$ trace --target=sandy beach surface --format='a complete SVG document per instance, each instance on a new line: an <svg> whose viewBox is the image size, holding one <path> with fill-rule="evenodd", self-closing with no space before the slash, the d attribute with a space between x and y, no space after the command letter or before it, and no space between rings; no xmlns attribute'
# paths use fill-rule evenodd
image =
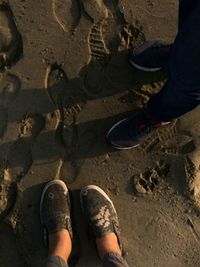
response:
<svg viewBox="0 0 200 267"><path fill-rule="evenodd" d="M164 71L152 74L143 73L130 66L127 59L128 48L137 47L149 39L159 39L172 43L177 32L178 10L178 0L46 0L40 1L18 0L9 0L9 5L0 3L0 176L0 266L11 267L40 266L47 253L43 243L43 238L39 215L39 204L41 191L45 183L52 179L61 179L66 182L72 193L73 218L75 231L75 245L71 266L84 267L101 266L92 240L88 237L87 224L81 212L79 200L79 190L85 185L94 184L103 188L113 200L120 219L123 243L129 267L200 267L200 223L199 218L200 196L200 139L199 108L182 117L169 126L157 131L138 148L128 151L116 151L106 144L105 135L113 123L137 111L152 95L160 90L166 79Z"/></svg>

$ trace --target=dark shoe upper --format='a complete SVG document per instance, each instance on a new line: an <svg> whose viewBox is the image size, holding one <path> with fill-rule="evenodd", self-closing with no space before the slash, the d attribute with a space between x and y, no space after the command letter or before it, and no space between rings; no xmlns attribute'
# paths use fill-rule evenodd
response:
<svg viewBox="0 0 200 267"><path fill-rule="evenodd" d="M96 186L92 185L84 188L81 191L80 197L82 209L87 218L90 228L91 231L95 238L98 238L114 232L117 236L119 241L120 230L119 223L116 211L112 202L105 192L100 188ZM120 240L119 243L121 245Z"/></svg>
<svg viewBox="0 0 200 267"><path fill-rule="evenodd" d="M157 71L166 66L169 60L170 54L170 53L172 46L171 44L167 44L159 41L147 41L139 48L135 50L131 50L129 54L129 61L134 67L144 71Z"/></svg>
<svg viewBox="0 0 200 267"><path fill-rule="evenodd" d="M153 131L159 127L171 123L169 122L165 122L165 123L160 121L152 120L148 117L147 112L145 109L143 109L131 117L123 120L115 124L110 130L107 135L107 141L114 147L118 149L130 149L136 147L148 137Z"/></svg>
<svg viewBox="0 0 200 267"><path fill-rule="evenodd" d="M42 225L44 229L47 233L45 234L53 233L63 229L67 229L72 237L72 231L70 213L70 201L68 189L64 182L60 180L53 180L46 184L46 185L42 193L40 204L40 216Z"/></svg>

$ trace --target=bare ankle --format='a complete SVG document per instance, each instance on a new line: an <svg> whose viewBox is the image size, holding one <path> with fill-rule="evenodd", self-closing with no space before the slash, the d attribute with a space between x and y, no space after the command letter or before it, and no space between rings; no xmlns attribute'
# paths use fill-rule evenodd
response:
<svg viewBox="0 0 200 267"><path fill-rule="evenodd" d="M49 240L49 255L52 256L58 256L62 258L66 263L71 253L72 245L71 238L69 232L66 230L64 229L57 232L51 234L50 233L48 238Z"/></svg>
<svg viewBox="0 0 200 267"><path fill-rule="evenodd" d="M118 241L117 237L115 233L111 233L109 234L104 236L100 238L96 238L96 243L98 252L101 259L103 259L106 254L112 252L119 254L121 256L122 254Z"/></svg>

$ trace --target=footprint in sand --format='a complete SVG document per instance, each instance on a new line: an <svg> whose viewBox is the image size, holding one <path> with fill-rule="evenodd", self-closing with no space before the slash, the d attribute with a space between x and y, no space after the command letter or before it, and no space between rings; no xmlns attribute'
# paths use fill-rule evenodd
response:
<svg viewBox="0 0 200 267"><path fill-rule="evenodd" d="M20 180L26 175L29 170L31 166L33 161L32 156L31 146L34 141L43 129L45 125L45 121L42 115L38 114L31 114L24 119L21 124L19 128L19 138L14 142L10 146L7 154L4 161L4 165L2 175L0 179L0 218L5 218L12 209L16 201L16 197L18 193L18 189L17 185Z"/></svg>
<svg viewBox="0 0 200 267"><path fill-rule="evenodd" d="M82 79L82 89L87 96L88 99L93 99L99 96L103 91L105 87L105 65L100 62L96 62L92 61L88 66L86 70Z"/></svg>
<svg viewBox="0 0 200 267"><path fill-rule="evenodd" d="M196 150L196 146L193 138L190 132L183 131L179 129L178 120L175 120L172 124L162 128L157 131L160 147L160 149L163 153L171 155L182 155L186 154L191 153Z"/></svg>
<svg viewBox="0 0 200 267"><path fill-rule="evenodd" d="M57 111L48 115L49 126L51 120L54 121L54 126L56 123L56 118L64 123L65 127L69 126L68 122L73 121L73 117L81 111L84 106L85 102L85 95L76 87L69 81L65 73L61 67L56 64L53 64L47 68L45 80L45 87L47 90L48 95L50 99Z"/></svg>
<svg viewBox="0 0 200 267"><path fill-rule="evenodd" d="M141 149L144 154L146 154L150 153L154 151L159 151L159 153L162 149L162 144L166 143L165 142L174 138L177 136L177 125L176 127L177 121L174 121L171 125L163 127L163 128L156 131L151 134L147 139L143 141L139 149Z"/></svg>
<svg viewBox="0 0 200 267"><path fill-rule="evenodd" d="M19 128L19 133L20 137L29 137L30 139L30 141L34 141L43 129L45 126L45 118L40 114L30 114L26 116L24 120L23 119Z"/></svg>
<svg viewBox="0 0 200 267"><path fill-rule="evenodd" d="M118 51L122 51L131 48L136 48L140 46L144 43L145 39L145 36L143 32L143 27L137 22L134 26L129 24L126 24L123 28L119 36L120 38L120 44L118 48Z"/></svg>
<svg viewBox="0 0 200 267"><path fill-rule="evenodd" d="M80 168L76 163L76 162L72 160L70 161L71 160L67 160L63 162L60 172L60 178L63 180L68 184L72 184L76 179L79 173L79 168Z"/></svg>
<svg viewBox="0 0 200 267"><path fill-rule="evenodd" d="M76 181L77 176L78 177L80 170L81 167L84 163L85 158L89 157L92 150L97 141L97 136L95 132L89 129L87 129L83 132L79 133L78 129L76 125L74 125L64 132L64 138L66 146L67 147L69 152L67 157L65 161L64 161L60 170L60 177L68 183L71 184Z"/></svg>
<svg viewBox="0 0 200 267"><path fill-rule="evenodd" d="M48 96L55 108L57 108L62 114L63 106L63 96L65 95L65 91L68 86L69 82L69 81L65 73L60 66L56 64L48 65L45 76L44 86L47 92Z"/></svg>
<svg viewBox="0 0 200 267"><path fill-rule="evenodd" d="M55 64L48 66L46 73L45 80L45 88L50 99L56 110L55 112L51 113L52 117L52 121L54 125L55 135L55 142L57 146L61 156L61 158L65 158L65 147L63 139L64 119L65 119L64 106L63 108L64 102L65 91L68 87L69 82L67 77L65 73L62 69L61 67L56 64ZM48 121L47 123L50 127L51 123L51 116L48 116Z"/></svg>
<svg viewBox="0 0 200 267"><path fill-rule="evenodd" d="M104 88L105 76L105 69L106 63L109 58L110 53L106 46L106 45L103 38L102 29L102 23L100 22L101 23L94 24L91 29L89 35L88 44L90 56L91 56L90 61L86 68L81 75L82 77L82 88L83 90L89 98L93 98L97 97L101 93Z"/></svg>
<svg viewBox="0 0 200 267"><path fill-rule="evenodd" d="M20 88L20 81L18 77L14 75L10 74L5 74L7 75L1 75L0 80L0 137L1 139L4 135L7 129L8 119L8 109L12 103L16 98L18 95Z"/></svg>
<svg viewBox="0 0 200 267"><path fill-rule="evenodd" d="M153 133L152 135L147 138L147 139L142 142L140 147L138 148L142 150L141 151L145 154L152 153L150 152L154 151L155 147L156 149L158 145L160 150L159 139L156 133Z"/></svg>
<svg viewBox="0 0 200 267"><path fill-rule="evenodd" d="M0 105L5 107L8 108L11 103L15 100L19 93L21 84L20 85L20 81L18 77L12 74L5 74L7 75L2 75L2 76L0 80Z"/></svg>
<svg viewBox="0 0 200 267"><path fill-rule="evenodd" d="M63 98L66 87L68 84L68 79L64 71L56 64L52 64L47 67L44 84L47 94L54 107L56 110L50 114L48 114L46 118L47 120L47 125L50 126L54 126L55 135L54 136L55 143L59 152L61 159L65 158L65 153L66 155L62 134L64 125L63 124L64 119Z"/></svg>
<svg viewBox="0 0 200 267"><path fill-rule="evenodd" d="M161 143L161 148L164 153L169 154L176 155L187 154L193 152L195 149L195 144L193 139L191 136L184 134L186 135L181 134L183 135L177 135L177 136L165 141Z"/></svg>
<svg viewBox="0 0 200 267"><path fill-rule="evenodd" d="M106 6L105 5L103 0L82 0L83 6L84 6L84 10L86 13L92 20L95 24L100 22L107 18L108 16L108 10Z"/></svg>
<svg viewBox="0 0 200 267"><path fill-rule="evenodd" d="M46 114L46 119L45 117L46 122L45 129L49 131L52 131L56 129L57 127L59 115L57 115L57 110L55 111L53 111Z"/></svg>
<svg viewBox="0 0 200 267"><path fill-rule="evenodd" d="M24 177L30 168L32 163L32 155L29 140L22 138L20 138L14 142L10 147L7 155L4 173L4 180L15 182L19 181L22 177Z"/></svg>
<svg viewBox="0 0 200 267"><path fill-rule="evenodd" d="M47 123L48 127L54 127L55 133L55 143L59 152L60 158L60 164L57 171L57 177L66 180L70 183L76 175L76 164L73 160L74 150L75 144L77 140L76 125L74 125L74 117L81 111L81 107L75 102L76 94L71 87L68 79L65 73L57 64L50 66L47 69L45 80L45 87L47 90L48 95L50 99L57 111L50 114L48 114ZM68 118L71 117L71 120Z"/></svg>
<svg viewBox="0 0 200 267"><path fill-rule="evenodd" d="M7 219L6 218L12 210L15 205L17 198L18 191L15 183L10 183L7 181L1 181L0 186L0 224L3 220Z"/></svg>
<svg viewBox="0 0 200 267"><path fill-rule="evenodd" d="M85 69L83 80L83 89L89 98L93 98L97 97L102 92L105 87L104 85L105 79L105 72L106 66L111 56L110 52L106 45L103 32L105 29L104 21L108 18L108 9L104 4L103 0L84 0L83 3L84 9L85 11L93 21L93 24L89 33L88 44L90 56L90 60L86 70ZM138 45L138 43L142 43L145 39L142 33L141 28L134 27L128 24L123 20L122 24L126 24L122 33L121 34L121 40L123 39L126 43L126 49L130 47ZM118 14L118 5L116 4L116 11Z"/></svg>
<svg viewBox="0 0 200 267"><path fill-rule="evenodd" d="M17 186L17 182L19 182L21 178L25 176L25 175L28 171L29 170L32 163L32 156L30 148L30 144L26 141L22 139L19 139L11 145L7 155L7 158L5 160L5 166L3 172L3 174L0 181L0 220L4 220L7 216L13 209L15 205L18 193Z"/></svg>
<svg viewBox="0 0 200 267"><path fill-rule="evenodd" d="M74 32L78 25L81 17L81 11L80 7L79 2L78 0L53 0L53 13L54 17L65 33L66 32Z"/></svg>
<svg viewBox="0 0 200 267"><path fill-rule="evenodd" d="M88 43L89 47L90 54L92 59L95 60L105 60L108 56L110 53L105 44L102 31L102 23L100 22L101 23L94 24L91 29L89 35Z"/></svg>
<svg viewBox="0 0 200 267"><path fill-rule="evenodd" d="M195 151L189 154L185 157L184 164L185 173L186 177L186 181L187 191L189 195L189 196L194 202L197 207L200 208L200 150L198 149L195 150Z"/></svg>
<svg viewBox="0 0 200 267"><path fill-rule="evenodd" d="M108 10L104 4L103 0L84 0L80 2L77 0L53 0L53 13L54 17L65 33L66 32L71 32L73 33L76 29L80 21L81 15L81 9L85 12L90 19L95 23L97 23L103 20L108 17Z"/></svg>
<svg viewBox="0 0 200 267"><path fill-rule="evenodd" d="M76 162L75 155L76 157L77 146L78 136L77 129L76 125L72 125L65 128L62 134L64 149L65 147L65 157L61 162L60 168L58 171L58 177L63 180L70 184L74 182L79 172L79 167Z"/></svg>
<svg viewBox="0 0 200 267"><path fill-rule="evenodd" d="M55 108L57 109L57 116L53 113L48 115L49 122L48 125L51 126L51 114L52 116L52 121L55 128L55 142L59 151L61 161L61 165L59 165L58 173L58 177L65 179L71 183L76 178L79 167L78 168L76 162L77 144L79 139L77 127L76 122L76 115L81 112L82 108L76 101L81 101L79 96L78 100L76 99L76 95L80 93L72 87L63 70L57 65L52 66L48 67L45 79L45 87L47 90L48 95ZM56 122L56 117L57 119L57 125ZM68 118L71 117L71 120Z"/></svg>
<svg viewBox="0 0 200 267"><path fill-rule="evenodd" d="M160 161L156 163L156 165L152 168L147 168L147 170L146 171L134 176L134 190L136 194L140 195L152 193L158 186L163 176L165 178L169 171L169 165L166 164L162 161Z"/></svg>
<svg viewBox="0 0 200 267"><path fill-rule="evenodd" d="M146 104L152 96L159 92L163 86L164 84L164 82L156 82L156 83L145 85L144 85L141 87L134 89L133 92L131 102L132 102L138 106L140 108Z"/></svg>
<svg viewBox="0 0 200 267"><path fill-rule="evenodd" d="M0 28L0 71L4 71L5 69L6 68L11 66L16 63L17 60L21 57L22 53L22 39L20 34L15 23L13 14L8 4L4 3L5 4L0 4L0 19L1 23Z"/></svg>

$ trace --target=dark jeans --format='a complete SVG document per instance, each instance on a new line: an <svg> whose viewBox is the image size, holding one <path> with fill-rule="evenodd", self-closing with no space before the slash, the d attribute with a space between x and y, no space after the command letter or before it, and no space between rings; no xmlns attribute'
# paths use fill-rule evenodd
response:
<svg viewBox="0 0 200 267"><path fill-rule="evenodd" d="M128 267L128 265L124 259L122 257L117 254L113 253L109 253L107 254L106 254L103 260L102 266L105 267ZM46 262L44 266L47 267L68 267L68 266L64 261L62 258L55 256L53 257L49 257Z"/></svg>
<svg viewBox="0 0 200 267"><path fill-rule="evenodd" d="M194 0L180 0L179 17L179 31L171 51L168 69L168 79L166 83L159 93L153 96L148 103L148 108L154 116L163 121L168 121L178 117L192 110L199 105L200 101L200 1Z"/></svg>

